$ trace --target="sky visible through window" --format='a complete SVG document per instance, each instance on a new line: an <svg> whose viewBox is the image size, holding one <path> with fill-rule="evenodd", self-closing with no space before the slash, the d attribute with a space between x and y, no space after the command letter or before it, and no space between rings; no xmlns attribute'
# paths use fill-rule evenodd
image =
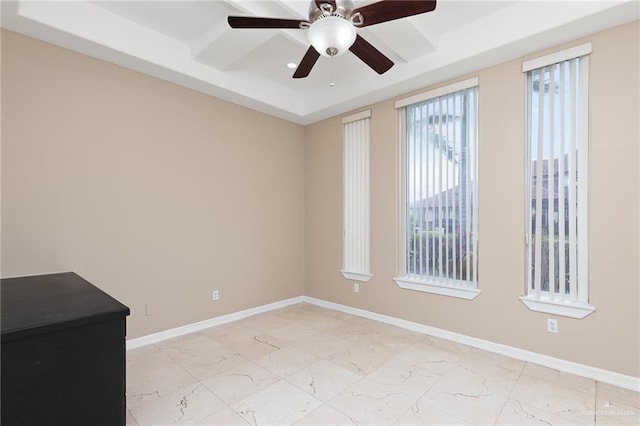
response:
<svg viewBox="0 0 640 426"><path fill-rule="evenodd" d="M407 194L409 203L419 202L458 186L460 182L462 157L461 150L468 147L467 141L463 139L471 136L468 129L475 129L475 117L469 113L469 106L475 102L474 93L463 91L413 105L408 108L406 128L408 141L409 152L407 152L407 175L411 177L408 181ZM470 149L466 157L473 161L474 152Z"/></svg>
<svg viewBox="0 0 640 426"><path fill-rule="evenodd" d="M539 117L540 105L539 92L541 69L544 73L543 78L544 82L543 105L544 116L543 121L543 157L546 159L550 158L551 140L550 120L551 114L551 98L550 87L551 81L550 77L552 68L554 75L553 100L553 122L562 124L553 126L553 140L559 142L562 135L566 146L571 136L570 118L572 113L571 109L570 94L571 86L564 82L575 81L575 87L579 87L579 78L578 67L574 70L573 79L570 80L571 74L571 68L566 60L562 77L560 63L533 71L533 90L531 98L531 141L539 141ZM531 157L534 161L538 156L538 143L531 143ZM561 143L554 143L554 158L559 158L561 154ZM564 91L564 108L561 107L561 90ZM564 126L564 135L560 134ZM577 100L576 105L580 102Z"/></svg>

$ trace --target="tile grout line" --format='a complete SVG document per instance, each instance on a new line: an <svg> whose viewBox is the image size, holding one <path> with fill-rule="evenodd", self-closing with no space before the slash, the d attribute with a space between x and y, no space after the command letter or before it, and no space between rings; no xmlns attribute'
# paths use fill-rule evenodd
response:
<svg viewBox="0 0 640 426"><path fill-rule="evenodd" d="M511 396L514 392L515 388L522 377L524 371L529 362L525 361L520 371L517 379L516 379L499 412L493 423L495 425L503 413L504 410L510 400Z"/></svg>

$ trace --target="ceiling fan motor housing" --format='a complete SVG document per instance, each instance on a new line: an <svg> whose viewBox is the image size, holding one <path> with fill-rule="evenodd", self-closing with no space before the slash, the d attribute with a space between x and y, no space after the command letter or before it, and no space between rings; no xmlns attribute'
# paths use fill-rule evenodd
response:
<svg viewBox="0 0 640 426"><path fill-rule="evenodd" d="M315 1L310 1L309 14L309 21L312 23L321 18L328 16L337 16L350 21L353 9L353 4L351 0L335 0L335 11L331 2L321 3L319 7Z"/></svg>

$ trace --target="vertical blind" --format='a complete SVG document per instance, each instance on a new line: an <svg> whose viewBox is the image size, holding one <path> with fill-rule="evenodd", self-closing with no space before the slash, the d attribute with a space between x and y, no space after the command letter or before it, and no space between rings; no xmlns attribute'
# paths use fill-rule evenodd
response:
<svg viewBox="0 0 640 426"><path fill-rule="evenodd" d="M561 302L588 302L587 223L587 158L588 56L581 56L529 70L527 74L529 179L528 203L529 207L528 260L528 294L538 298L548 298Z"/></svg>
<svg viewBox="0 0 640 426"><path fill-rule="evenodd" d="M370 272L370 120L370 113L368 111L344 119L343 151L344 171L344 264L342 273L348 278L362 281L366 281L371 277Z"/></svg>
<svg viewBox="0 0 640 426"><path fill-rule="evenodd" d="M404 195L404 271L408 279L457 287L477 287L478 271L477 267L478 187L477 171L478 157L478 119L478 87L475 85L406 105L401 112L404 117Z"/></svg>

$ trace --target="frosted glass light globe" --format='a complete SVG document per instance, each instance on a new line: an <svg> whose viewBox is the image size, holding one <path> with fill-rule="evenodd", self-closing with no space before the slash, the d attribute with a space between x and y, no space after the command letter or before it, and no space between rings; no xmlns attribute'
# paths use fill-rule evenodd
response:
<svg viewBox="0 0 640 426"><path fill-rule="evenodd" d="M346 52L353 44L356 38L356 29L349 21L335 16L328 16L317 20L310 26L308 33L308 38L312 46L323 56L338 56Z"/></svg>

